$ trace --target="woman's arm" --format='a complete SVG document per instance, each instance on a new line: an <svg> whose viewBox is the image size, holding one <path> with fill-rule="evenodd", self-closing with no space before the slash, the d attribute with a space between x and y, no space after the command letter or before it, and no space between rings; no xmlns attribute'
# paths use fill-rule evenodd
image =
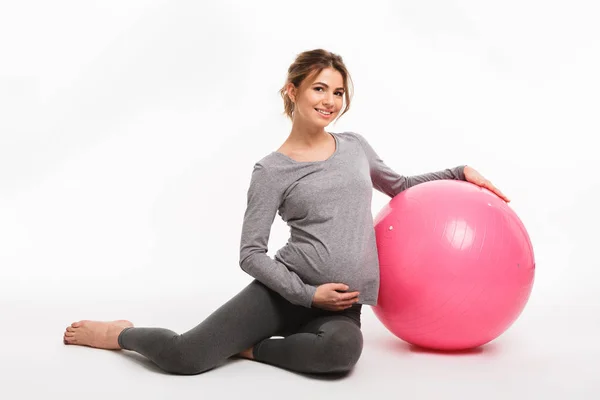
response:
<svg viewBox="0 0 600 400"><path fill-rule="evenodd" d="M274 185L275 180L271 179L267 170L257 162L254 168L247 196L247 205L243 223L240 247L240 258L239 265L244 271L279 294L292 303L310 308L317 288L304 283L297 274L290 270L281 263L274 260L267 255L271 227L282 199L282 190Z"/></svg>
<svg viewBox="0 0 600 400"><path fill-rule="evenodd" d="M401 192L415 185L429 181L446 179L461 180L465 180L464 170L465 166L461 165L456 167L434 172L411 176L404 176L399 174L386 165L383 161L370 145L364 137L356 133L352 133L358 138L369 161L372 182L375 189L393 198L395 196Z"/></svg>

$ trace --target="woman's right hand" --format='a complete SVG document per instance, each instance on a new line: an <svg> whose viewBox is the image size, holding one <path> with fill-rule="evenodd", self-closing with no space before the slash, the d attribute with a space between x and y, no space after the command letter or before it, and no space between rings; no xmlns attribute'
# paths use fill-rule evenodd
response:
<svg viewBox="0 0 600 400"><path fill-rule="evenodd" d="M318 286L313 299L312 305L316 307L331 311L340 311L349 308L359 300L358 298L359 292L344 292L350 288L346 285L341 283L329 283Z"/></svg>

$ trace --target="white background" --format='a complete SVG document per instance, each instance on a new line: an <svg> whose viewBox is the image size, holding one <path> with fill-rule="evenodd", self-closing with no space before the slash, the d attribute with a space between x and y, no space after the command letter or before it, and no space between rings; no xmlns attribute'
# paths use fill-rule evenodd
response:
<svg viewBox="0 0 600 400"><path fill-rule="evenodd" d="M412 398L541 398L550 394L590 399L599 394L598 372L600 317L598 242L600 180L597 176L600 90L600 30L594 1L301 1L116 1L3 2L0 9L0 320L1 336L0 393L16 398L72 395L85 390L92 398L144 396L150 398L209 395L303 398L347 397L376 395ZM287 69L298 53L320 47L343 56L356 88L350 112L326 129L336 132L350 130L363 134L388 165L406 176L469 163L505 192L531 235L537 263L535 289L521 318L503 335L480 352L451 356L416 352L388 333L366 306L363 313L365 348L355 371L347 379L318 381L262 364L239 360L195 378L166 375L132 354L62 345L62 334L67 324L82 319L131 319L136 325L165 327L181 332L191 328L253 279L238 268L238 247L249 179L254 163L283 143L292 127L277 91L285 82ZM288 227L277 216L268 252L270 256L287 241ZM374 190L373 215L390 199Z"/></svg>

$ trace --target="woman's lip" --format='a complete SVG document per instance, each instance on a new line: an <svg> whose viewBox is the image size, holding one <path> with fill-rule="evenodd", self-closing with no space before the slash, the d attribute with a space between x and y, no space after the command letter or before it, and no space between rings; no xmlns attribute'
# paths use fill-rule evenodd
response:
<svg viewBox="0 0 600 400"><path fill-rule="evenodd" d="M325 118L328 118L332 116L333 115L333 111L327 111L331 113L329 115L323 114L318 111L318 109L315 109L318 114ZM327 110L322 110L325 111Z"/></svg>

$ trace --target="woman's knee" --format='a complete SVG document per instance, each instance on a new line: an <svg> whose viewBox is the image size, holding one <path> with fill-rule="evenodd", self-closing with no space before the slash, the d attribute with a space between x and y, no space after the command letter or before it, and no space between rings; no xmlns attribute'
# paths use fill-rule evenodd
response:
<svg viewBox="0 0 600 400"><path fill-rule="evenodd" d="M336 321L335 327L323 332L323 348L321 353L322 359L321 366L324 372L345 372L351 370L358 361L362 353L363 345L363 337L360 328L351 322L346 322Z"/></svg>
<svg viewBox="0 0 600 400"><path fill-rule="evenodd" d="M170 344L163 349L160 354L160 360L157 360L157 364L165 371L173 374L186 375L196 375L207 371L215 367L214 363L209 363L196 349L192 349L187 346L181 335L173 338Z"/></svg>

